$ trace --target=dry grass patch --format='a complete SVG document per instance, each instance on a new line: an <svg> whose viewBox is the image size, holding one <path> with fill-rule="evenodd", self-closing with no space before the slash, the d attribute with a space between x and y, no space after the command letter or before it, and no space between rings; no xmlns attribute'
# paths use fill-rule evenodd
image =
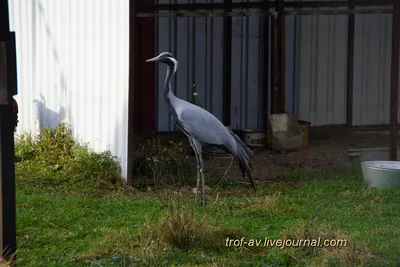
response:
<svg viewBox="0 0 400 267"><path fill-rule="evenodd" d="M246 206L249 207L253 207L260 208L263 210L272 212L277 210L278 205L281 199L281 193L279 192L271 195L267 195L255 197L247 198L247 201Z"/></svg>
<svg viewBox="0 0 400 267"><path fill-rule="evenodd" d="M192 249L213 250L218 250L225 246L225 241L227 237L233 238L238 237L245 236L246 232L243 228L222 226L215 226L208 223L205 215L201 218L196 218L193 210L190 209L178 202L173 200L168 207L168 212L161 220L153 222L144 226L139 235L139 242L143 251L164 251L173 248L177 248L183 251L187 251Z"/></svg>
<svg viewBox="0 0 400 267"><path fill-rule="evenodd" d="M330 226L314 224L317 218L319 208L316 213L314 213L309 222L305 225L299 225L291 229L281 230L280 235L282 239L301 240L298 247L289 247L285 248L289 254L293 254L294 250L300 250L305 254L309 266L321 266L325 265L334 266L363 266L368 260L373 258L372 254L364 247L357 244L355 240L351 239L349 235L343 231L339 230L333 230ZM330 244L324 242L334 242Z"/></svg>
<svg viewBox="0 0 400 267"><path fill-rule="evenodd" d="M13 259L15 259L16 253L12 254L11 254L8 260L3 258L0 254L0 267L10 267L15 266L14 261L13 263ZM7 250L4 250L3 255L7 253Z"/></svg>

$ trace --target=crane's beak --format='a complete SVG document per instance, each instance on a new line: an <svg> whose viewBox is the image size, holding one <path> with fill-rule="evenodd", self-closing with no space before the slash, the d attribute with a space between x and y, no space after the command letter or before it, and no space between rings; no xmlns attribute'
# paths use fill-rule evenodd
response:
<svg viewBox="0 0 400 267"><path fill-rule="evenodd" d="M146 60L146 62L151 62L158 61L158 57L156 57Z"/></svg>

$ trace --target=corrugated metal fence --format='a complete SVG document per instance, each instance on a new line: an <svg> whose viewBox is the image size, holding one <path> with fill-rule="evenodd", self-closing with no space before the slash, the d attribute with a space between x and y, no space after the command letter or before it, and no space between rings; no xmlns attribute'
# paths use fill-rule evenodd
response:
<svg viewBox="0 0 400 267"><path fill-rule="evenodd" d="M175 55L179 62L178 72L173 87L178 97L190 101L194 84L200 99L201 105L221 120L223 115L223 17L207 17L201 18L197 17L187 18L177 17L179 18L159 18L157 31L158 43L157 52L170 51ZM263 91L268 90L264 85L263 81L265 73L263 66L263 53L267 52L263 45L267 38L263 35L266 18L258 17L232 17L232 37L231 122L233 128L263 128L265 123L263 119L264 106ZM157 127L159 131L170 131L176 129L167 112L162 93L165 75L165 66L161 65L158 68L157 101L158 113L157 111L158 120ZM169 4L170 0L158 0L159 4ZM184 0L178 0L173 3L189 3ZM205 3L210 1L200 0L195 3ZM213 0L215 4L223 0Z"/></svg>
<svg viewBox="0 0 400 267"><path fill-rule="evenodd" d="M286 16L286 110L293 113L315 125L342 124L346 123L347 42L348 15L300 15L302 16ZM179 97L190 100L192 84L195 84L202 106L222 120L223 64L223 17L199 18L179 18L159 18L157 35L158 39L158 52L169 50L177 56L180 66L174 87ZM391 35L391 14L355 15L354 96L353 125L362 125L385 124L389 123L389 106ZM234 128L264 128L265 124L263 117L264 112L270 113L270 104L264 107L263 91L269 90L270 84L264 85L263 78L271 73L264 71L263 53L268 53L270 58L270 51L265 51L266 43L270 41L270 36L264 36L265 17L233 17L232 40L231 123ZM161 65L158 70L158 130L163 131L174 130L174 124L169 118L162 94L165 71L165 67ZM158 0L163 4L172 2L168 0ZM188 3L184 0L179 0L172 3ZM207 2L203 0L195 2Z"/></svg>
<svg viewBox="0 0 400 267"><path fill-rule="evenodd" d="M295 112L306 120L311 121L313 125L342 124L346 123L346 115L347 49L347 35L348 19L347 15L306 15L296 17L296 45L295 98ZM369 14L367 15L355 15L355 32L353 94L353 125L389 124L389 120L391 39L391 32L392 14ZM384 7L374 7L378 9Z"/></svg>
<svg viewBox="0 0 400 267"><path fill-rule="evenodd" d="M109 150L122 160L123 174L126 178L127 145L128 85L129 35L129 2L125 0L121 1L103 0L87 0L83 1L75 0L14 0L10 2L11 31L16 31L18 75L18 88L19 118L18 133L36 131L45 126L53 127L62 121L67 122L72 128L74 137L97 151Z"/></svg>

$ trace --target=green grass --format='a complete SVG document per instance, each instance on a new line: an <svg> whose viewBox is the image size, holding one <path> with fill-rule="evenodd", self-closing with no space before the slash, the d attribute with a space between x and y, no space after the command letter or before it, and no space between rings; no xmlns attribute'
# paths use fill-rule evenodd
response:
<svg viewBox="0 0 400 267"><path fill-rule="evenodd" d="M17 259L19 266L130 266L134 264L150 266L198 265L203 266L400 266L399 248L400 244L400 201L398 189L383 190L371 189L364 185L360 176L350 172L337 172L325 170L309 172L299 171L283 174L280 182L257 183L258 191L256 195L249 186L230 181L217 185L217 180L207 182L210 187L207 193L208 206L204 208L194 201L194 195L190 186L166 186L155 191L129 188L114 180L120 173L113 163L113 159L106 155L99 156L74 144L72 151L85 151L80 154L66 153L64 161L53 155L52 163L34 141L29 141L29 145L17 143L18 155L30 153L30 157L17 163L17 228L18 248ZM343 248L315 248L311 247L287 248L252 246L226 246L226 238L243 238L247 239L284 238L339 238L348 240L348 246ZM100 158L103 166L98 166Z"/></svg>

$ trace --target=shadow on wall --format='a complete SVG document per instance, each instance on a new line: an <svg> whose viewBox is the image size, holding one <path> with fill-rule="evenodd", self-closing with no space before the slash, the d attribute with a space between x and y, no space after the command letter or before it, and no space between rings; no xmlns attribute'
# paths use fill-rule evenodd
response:
<svg viewBox="0 0 400 267"><path fill-rule="evenodd" d="M36 6L38 11L39 17L44 26L48 44L51 44L51 48L49 47L47 48L52 50L51 51L54 59L59 69L59 90L54 93L58 94L59 99L63 99L64 105L66 105L68 110L66 110L64 106L60 105L58 111L56 112L46 107L45 99L42 94L39 96L40 100L33 100L37 105L37 119L39 126L40 132L42 132L42 129L47 126L53 128L63 121L67 117L72 133L74 126L72 115L72 107L71 102L72 96L72 92L68 90L67 84L67 80L64 73L59 54L58 50L54 43L52 31L48 22L46 18L46 14L45 9L41 0L35 0L34 3Z"/></svg>
<svg viewBox="0 0 400 267"><path fill-rule="evenodd" d="M43 129L47 127L54 128L61 122L66 119L66 109L62 106L60 105L57 112L52 110L47 107L46 106L46 102L44 97L41 93L38 99L33 100L33 101L36 105L37 109L37 119L39 127L40 133L42 133Z"/></svg>

